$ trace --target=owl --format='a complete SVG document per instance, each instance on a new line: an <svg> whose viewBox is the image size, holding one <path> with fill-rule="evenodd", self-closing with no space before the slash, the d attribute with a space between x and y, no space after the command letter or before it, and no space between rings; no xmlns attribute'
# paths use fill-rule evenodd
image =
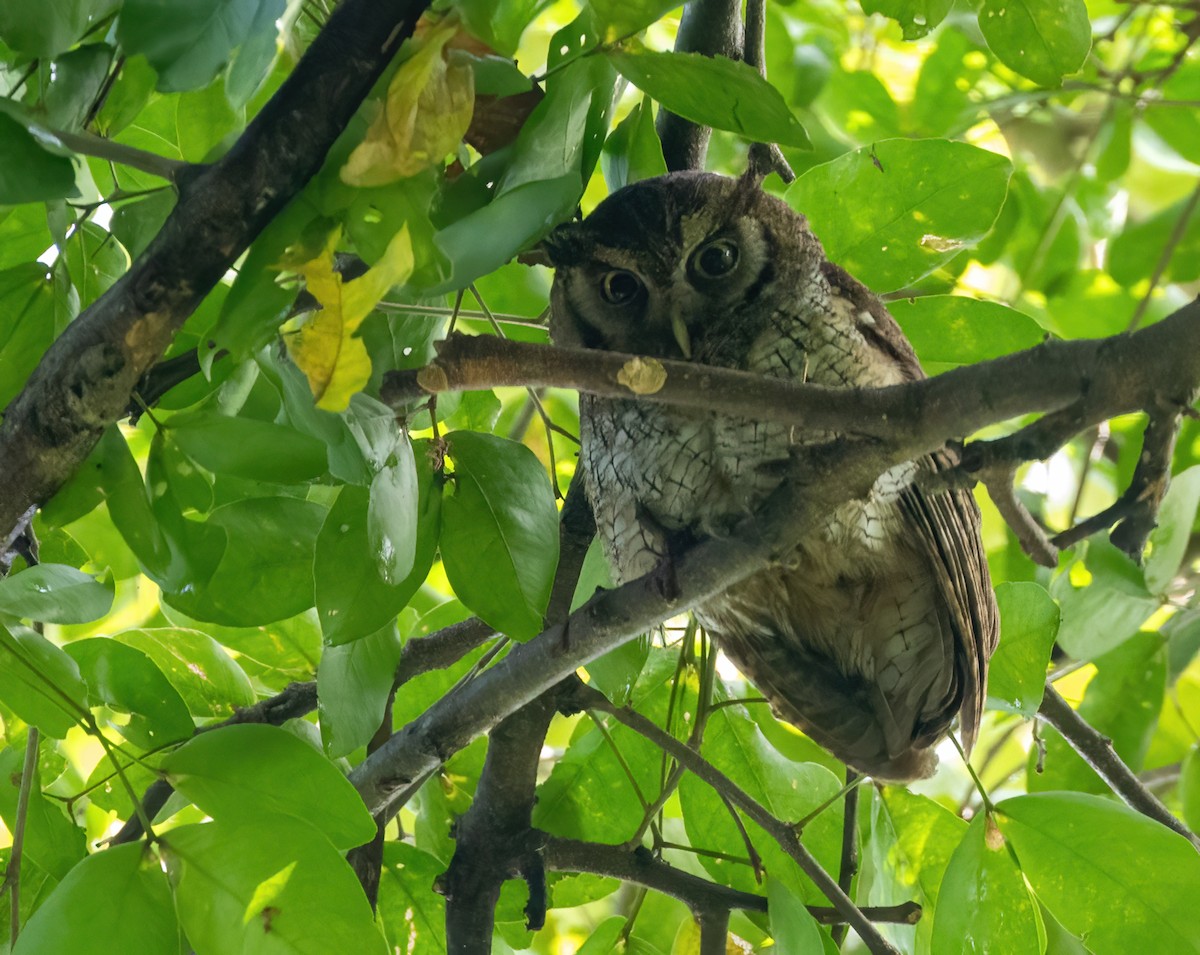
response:
<svg viewBox="0 0 1200 955"><path fill-rule="evenodd" d="M955 450L950 447L892 468L878 478L868 496L834 508L786 558L693 609L698 619L776 712L858 772L886 781L904 781L931 775L937 762L934 750L956 716L967 749L979 730L989 659L997 641L997 614L980 537L980 514L969 491L924 491L919 476L954 466ZM642 181L612 194L583 221L559 226L543 244L554 270L551 330L557 344L694 362L834 387L885 386L925 377L909 344L880 300L827 257L803 216L761 190L758 179L685 172ZM700 410L580 395L581 459L600 540L617 579L624 582L661 568L694 540L721 536L758 507L784 478L797 445L830 441L835 435Z"/></svg>

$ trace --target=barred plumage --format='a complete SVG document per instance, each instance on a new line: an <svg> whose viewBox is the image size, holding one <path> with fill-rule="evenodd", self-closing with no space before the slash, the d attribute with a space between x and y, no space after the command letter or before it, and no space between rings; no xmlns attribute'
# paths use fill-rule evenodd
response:
<svg viewBox="0 0 1200 955"><path fill-rule="evenodd" d="M893 469L879 478L869 498L844 503L785 561L696 608L696 615L778 712L858 771L883 779L906 780L930 774L937 762L932 749L959 715L963 742L969 748L979 727L988 662L997 638L996 610L979 537L979 510L965 490L928 494L913 483L920 470L950 467L954 452L947 450ZM803 217L760 190L756 181L682 172L635 184L610 196L585 222L560 227L545 243L556 270L551 328L558 343L694 361L835 386L880 386L923 377L910 346L880 300L826 257ZM675 545L692 536L719 535L763 501L782 479L793 444L830 438L772 423L581 395L582 456L600 537L618 580L628 580L655 569Z"/></svg>

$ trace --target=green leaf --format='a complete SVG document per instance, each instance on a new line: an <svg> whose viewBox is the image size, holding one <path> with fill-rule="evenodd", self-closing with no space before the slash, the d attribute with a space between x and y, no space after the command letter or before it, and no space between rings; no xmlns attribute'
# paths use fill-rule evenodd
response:
<svg viewBox="0 0 1200 955"><path fill-rule="evenodd" d="M55 337L54 304L54 290L46 268L36 261L0 272L0 407L5 407L17 395ZM49 243L48 235L42 249L30 258L41 254ZM0 244L4 241L3 223L0 223Z"/></svg>
<svg viewBox="0 0 1200 955"><path fill-rule="evenodd" d="M904 39L910 41L920 39L926 35L943 20L953 5L953 0L863 0L862 5L863 11L868 14L879 13L898 21L902 27Z"/></svg>
<svg viewBox="0 0 1200 955"><path fill-rule="evenodd" d="M1098 955L1144 951L1183 953L1200 951L1200 926L1192 906L1200 880L1200 855L1183 837L1132 810L1104 798L1082 794L1056 793L1012 797L997 804L996 817L1001 830L1015 852L1022 870L1037 897L1069 931L1085 939L1088 950Z"/></svg>
<svg viewBox="0 0 1200 955"><path fill-rule="evenodd" d="M190 713L198 717L227 717L237 708L255 703L256 695L245 673L218 642L210 636L197 630L181 628L128 629L114 635L113 639L141 651L153 661L186 703Z"/></svg>
<svg viewBox="0 0 1200 955"><path fill-rule="evenodd" d="M978 242L992 227L1004 201L1011 165L1004 156L963 143L943 140L885 140L809 170L791 185L783 198L808 219L831 261L839 263L877 293L903 288L945 264L966 247Z"/></svg>
<svg viewBox="0 0 1200 955"><path fill-rule="evenodd" d="M1004 582L995 587L1001 622L1000 641L990 663L987 692L990 706L1030 718L1035 715L1042 701L1050 655L1059 626L1060 610L1042 585L1031 582Z"/></svg>
<svg viewBox="0 0 1200 955"><path fill-rule="evenodd" d="M4 112L0 112L0 205L14 205L79 196L75 183L75 169L70 159L47 149L19 122Z"/></svg>
<svg viewBox="0 0 1200 955"><path fill-rule="evenodd" d="M59 0L45 6L21 3L6 3L0 6L0 37L8 46L30 58L51 59L68 50L99 20L111 13L119 4L117 0Z"/></svg>
<svg viewBox="0 0 1200 955"><path fill-rule="evenodd" d="M88 687L89 702L94 706L101 704L130 715L127 722L114 724L119 733L136 745L148 750L190 738L194 731L194 725L185 702L162 672L146 654L132 647L108 638L91 638L68 644L65 652L76 662Z"/></svg>
<svg viewBox="0 0 1200 955"><path fill-rule="evenodd" d="M681 5L679 0L587 0L594 15L594 23L603 43L613 43L638 32L655 22L667 13Z"/></svg>
<svg viewBox="0 0 1200 955"><path fill-rule="evenodd" d="M616 50L607 54L609 60L628 80L667 109L688 120L739 134L749 140L805 149L812 148L807 133L788 107L781 94L755 70L744 63L719 56L710 58L699 54Z"/></svg>
<svg viewBox="0 0 1200 955"><path fill-rule="evenodd" d="M1200 465L1196 465L1172 477L1157 516L1157 523L1149 536L1150 552L1145 561L1144 570L1146 586L1152 593L1162 593L1167 590L1179 569L1189 543L1200 497Z"/></svg>
<svg viewBox="0 0 1200 955"><path fill-rule="evenodd" d="M167 593L169 602L195 618L235 626L264 624L296 615L313 605L313 558L317 534L327 513L318 504L285 497L266 497L237 500L213 510L207 524L225 530L229 541L210 580L188 592Z"/></svg>
<svg viewBox="0 0 1200 955"><path fill-rule="evenodd" d="M61 802L47 797L43 791L42 779L54 774L58 768L47 770L45 763L47 749L44 745L29 788L25 810L25 861L32 863L56 880L63 880L87 854L84 831L64 812ZM9 831L17 831L25 746L9 746L0 752L0 812ZM26 871L22 866L22 895L26 884Z"/></svg>
<svg viewBox="0 0 1200 955"><path fill-rule="evenodd" d="M1191 215L1184 221L1191 200L1183 199L1140 221L1130 221L1113 239L1110 246L1109 267L1113 279L1127 287L1136 285L1139 281L1150 278L1156 271L1165 249L1173 246L1160 282L1180 282L1193 281L1200 276L1200 216ZM1183 229L1177 240L1173 237L1177 228Z"/></svg>
<svg viewBox="0 0 1200 955"><path fill-rule="evenodd" d="M384 718L400 656L401 644L395 625L390 623L376 633L347 644L327 647L322 654L318 671L320 727L326 751L333 758L346 755L367 743L378 730Z"/></svg>
<svg viewBox="0 0 1200 955"><path fill-rule="evenodd" d="M418 473L412 446L409 441L402 438L394 444L394 461L381 469L374 477L370 486L367 526L371 552L377 558L377 571L386 584L399 585L413 573L416 559L420 517Z"/></svg>
<svg viewBox="0 0 1200 955"><path fill-rule="evenodd" d="M1058 87L1064 75L1077 71L1083 64L1091 45L1091 24L1084 0L983 0L978 13L979 26L990 48L1003 63L1018 73L1045 87Z"/></svg>
<svg viewBox="0 0 1200 955"><path fill-rule="evenodd" d="M667 170L661 144L655 131L653 112L648 98L643 98L617 126L605 142L602 157L602 165L604 176L610 192L644 179L666 174Z"/></svg>
<svg viewBox="0 0 1200 955"><path fill-rule="evenodd" d="M144 54L159 74L158 89L166 93L196 89L207 85L230 59L235 46L255 42L258 34L269 36L273 44L276 34L275 21L285 13L285 0L193 0L182 7L157 0L125 0L117 24L117 37L127 54ZM265 73L258 57L253 57L258 75Z"/></svg>
<svg viewBox="0 0 1200 955"><path fill-rule="evenodd" d="M558 519L549 480L542 465L528 447L484 433L457 431L446 435L447 450L454 463L454 491L444 502L440 546L446 574L458 598L496 629L519 641L540 633L558 560L559 544Z"/></svg>
<svg viewBox="0 0 1200 955"><path fill-rule="evenodd" d="M1157 633L1140 632L1094 660L1097 673L1088 684L1078 710L1080 716L1095 730L1109 739L1118 756L1136 772L1141 770L1163 704L1167 669L1164 639ZM1031 752L1028 763L1027 788L1030 792L1065 790L1106 793L1109 787L1054 728L1043 729L1044 753L1042 772L1037 772L1037 756Z"/></svg>
<svg viewBox="0 0 1200 955"><path fill-rule="evenodd" d="M599 923L577 951L577 955L608 955L617 950L617 943L628 920L623 916L613 914Z"/></svg>
<svg viewBox="0 0 1200 955"><path fill-rule="evenodd" d="M777 951L797 955L823 955L825 948L818 924L801 899L791 892L779 879L768 876L766 884L770 933Z"/></svg>
<svg viewBox="0 0 1200 955"><path fill-rule="evenodd" d="M909 299L901 299L888 303L888 308L908 338L927 373L935 373L950 368L992 359L1040 344L1047 337L1044 331L1033 319L1018 311L998 303L952 295L935 295Z"/></svg>
<svg viewBox="0 0 1200 955"><path fill-rule="evenodd" d="M441 489L426 452L428 443L420 442L418 456L418 510L416 550L412 571L396 585L387 584L379 572L381 553L372 547L370 540L370 494L366 488L344 486L322 527L317 543L314 567L316 587L316 604L326 645L345 644L374 633L393 621L425 580L435 555L441 516Z"/></svg>
<svg viewBox="0 0 1200 955"><path fill-rule="evenodd" d="M455 0L453 5L463 18L471 34L478 37L503 56L508 57L515 55L522 33L532 20L541 5L537 0L508 0L498 3L493 0Z"/></svg>
<svg viewBox="0 0 1200 955"><path fill-rule="evenodd" d="M164 574L170 563L170 551L150 504L141 472L119 428L114 424L107 428L101 438L97 448L99 455L99 484L104 493L110 517L126 543L150 576L155 577Z"/></svg>
<svg viewBox="0 0 1200 955"><path fill-rule="evenodd" d="M281 484L296 484L314 479L328 471L326 449L321 442L290 427L253 419L208 412L194 412L170 418L167 434L188 457L211 472L238 476L249 480Z"/></svg>
<svg viewBox="0 0 1200 955"><path fill-rule="evenodd" d="M1086 586L1074 587L1070 570L1062 573L1051 583L1050 592L1059 604L1062 623L1056 640L1068 655L1082 661L1089 660L1112 649L1132 636L1159 606L1159 601L1150 595L1143 583L1141 570L1125 555L1105 539L1089 540L1084 563L1092 578Z"/></svg>
<svg viewBox="0 0 1200 955"><path fill-rule="evenodd" d="M198 735L165 758L161 766L174 788L218 821L242 822L250 816L257 818L281 817L302 820L325 834L335 847L345 851L371 840L376 827L357 792L336 766L306 743L288 731L264 724L232 724Z"/></svg>
<svg viewBox="0 0 1200 955"><path fill-rule="evenodd" d="M528 182L509 191L439 231L435 237L435 243L451 264L451 277L426 292L431 295L459 289L497 269L520 251L544 236L554 225L566 219L576 207L582 191L579 175L572 173L551 180Z"/></svg>
<svg viewBox="0 0 1200 955"><path fill-rule="evenodd" d="M794 763L778 752L740 706L728 706L711 713L700 752L778 818L797 822L836 794L842 784L830 770L813 763ZM705 783L688 773L680 783L679 796L689 840L693 845L738 857L746 855L743 835L723 800ZM745 825L767 871L783 883L788 891L816 905L820 893L781 848L752 822ZM842 803L838 801L806 825L803 836L804 845L827 869L836 864L841 839ZM754 891L757 883L750 867L703 855L698 859L714 880L744 891Z"/></svg>
<svg viewBox="0 0 1200 955"><path fill-rule="evenodd" d="M119 241L109 232L90 222L85 222L73 231L66 244L65 259L71 279L79 293L81 306L87 307L123 276L130 266L130 257Z"/></svg>
<svg viewBox="0 0 1200 955"><path fill-rule="evenodd" d="M409 844L388 841L385 845L379 890L379 914L395 950L416 955L443 955L446 951L445 903L442 896L430 889L445 870L445 863Z"/></svg>
<svg viewBox="0 0 1200 955"><path fill-rule="evenodd" d="M158 233L175 204L175 193L168 188L136 201L123 203L114 210L110 225L113 234L124 247L131 257L138 257Z"/></svg>
<svg viewBox="0 0 1200 955"><path fill-rule="evenodd" d="M571 63L549 81L547 94L526 120L514 145L514 156L496 188L496 195L501 196L527 183L553 180L573 174L579 179L580 187L587 180L600 153L612 103L615 73L603 59L589 58Z"/></svg>
<svg viewBox="0 0 1200 955"><path fill-rule="evenodd" d="M1012 858L1005 849L1003 838L986 813L978 813L950 859L946 869L933 918L932 955L967 955L971 953L1019 952L1035 954L1045 951L1045 938L1037 906Z"/></svg>
<svg viewBox="0 0 1200 955"><path fill-rule="evenodd" d="M70 952L74 955L126 955L135 951L141 955L178 955L179 933L166 875L145 845L141 842L111 847L87 857L66 876L23 928L13 955L39 955L56 952ZM112 905L113 898L120 898L121 905Z"/></svg>
<svg viewBox="0 0 1200 955"><path fill-rule="evenodd" d="M98 619L107 613L112 605L114 589L110 578L102 582L72 567L59 564L42 563L26 569L14 575L0 579L0 612L39 622L65 624L85 623Z"/></svg>
<svg viewBox="0 0 1200 955"><path fill-rule="evenodd" d="M234 953L269 953L273 955L327 955L331 952L352 952L364 955L386 955L387 949L359 883L340 853L324 839L315 838L311 827L297 824L294 819L262 817L249 821L222 821L176 828L163 838L163 853L173 885L180 923L198 955L230 955Z"/></svg>
<svg viewBox="0 0 1200 955"><path fill-rule="evenodd" d="M45 280L48 270L39 264L35 266L33 262L51 246L53 240L48 226L45 206L32 203L0 211L0 269L6 270L19 265L27 272ZM0 290L6 287L7 281L4 274L0 272Z"/></svg>
<svg viewBox="0 0 1200 955"><path fill-rule="evenodd" d="M558 835L613 844L630 838L641 818L643 807L637 793L652 801L661 787L662 751L623 725L609 725L607 735L585 723L579 727L561 759L557 761L548 779L539 788L533 816L534 825ZM660 726L666 723L670 712L678 726L690 716L694 719L697 682L692 672L679 682L673 708L670 682L676 673L677 653L660 650L655 651L631 697L630 705Z"/></svg>
<svg viewBox="0 0 1200 955"><path fill-rule="evenodd" d="M873 812L869 847L872 858L881 871L892 873L890 878L871 886L869 901L873 904L889 904L916 899L928 914L935 910L947 867L967 828L966 822L928 797L897 787L888 786L882 789L873 801ZM916 939L919 950L926 950L932 937L933 919L923 918L916 926Z"/></svg>
<svg viewBox="0 0 1200 955"><path fill-rule="evenodd" d="M1182 809L1182 819L1193 832L1200 830L1200 745L1193 745L1182 762L1179 783L1179 797Z"/></svg>
<svg viewBox="0 0 1200 955"><path fill-rule="evenodd" d="M86 688L74 661L56 646L34 631L21 627L10 631L0 626L0 700L27 723L37 726L42 733L62 740L70 729L80 724L87 711Z"/></svg>

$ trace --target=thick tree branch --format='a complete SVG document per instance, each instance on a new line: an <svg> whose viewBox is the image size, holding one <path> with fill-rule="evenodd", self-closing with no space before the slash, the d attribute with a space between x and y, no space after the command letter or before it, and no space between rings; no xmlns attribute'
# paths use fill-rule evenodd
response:
<svg viewBox="0 0 1200 955"><path fill-rule="evenodd" d="M1110 740L1091 727L1057 692L1048 681L1042 703L1038 712L1039 717L1056 729L1071 746L1122 800L1133 809L1164 825L1188 839L1200 849L1200 838L1168 810L1142 783L1117 754Z"/></svg>
<svg viewBox="0 0 1200 955"><path fill-rule="evenodd" d="M671 865L644 847L617 846L586 842L539 833L541 855L548 870L609 876L640 885L681 901L695 913L705 909L720 908L767 912L767 901L764 897L740 891L699 877ZM860 910L871 922L894 922L914 925L921 917L921 907L916 903L910 902L894 906L864 907ZM822 924L837 924L842 916L829 906L807 906L809 913Z"/></svg>
<svg viewBox="0 0 1200 955"><path fill-rule="evenodd" d="M486 955L491 950L495 907L504 881L519 874L529 885L529 901L526 911L529 928L538 930L544 924L546 907L544 863L536 848L540 841L530 826L536 796L537 772L546 733L559 704L557 688L552 688L502 721L489 735L487 758L470 808L457 824L455 854L441 884L446 897L447 948L453 955ZM580 471L570 487L560 518L560 556L546 615L547 622L560 623L567 618L585 555L596 528ZM388 813L377 813L382 825Z"/></svg>
<svg viewBox="0 0 1200 955"><path fill-rule="evenodd" d="M491 951L495 908L504 880L529 869L525 858L537 852L530 825L535 795L538 763L544 737L557 707L553 693L546 693L502 721L489 735L487 758L471 807L457 822L455 855L440 884L446 897L446 942L449 955L487 955ZM540 912L526 912L531 928L541 928L545 914L544 876L540 885L530 885L530 899L541 898Z"/></svg>
<svg viewBox="0 0 1200 955"><path fill-rule="evenodd" d="M709 56L721 55L734 59L742 57L741 0L691 0L685 7L676 38L675 51L698 53ZM656 125L668 171L704 169L711 128L693 123L663 109L658 114Z"/></svg>
<svg viewBox="0 0 1200 955"><path fill-rule="evenodd" d="M1085 422L1149 405L1187 405L1200 375L1200 305L1194 303L1164 321L1132 335L1103 340L1047 343L1033 350L911 384L876 390L840 390L768 380L744 373L668 362L665 387L650 398L769 420L789 420L813 429L847 430L881 437L869 442L844 441L805 450L802 466L771 496L758 516L746 519L728 539L702 542L678 561L679 599L666 600L653 580L641 579L597 596L567 621L514 650L504 661L429 710L355 770L354 779L373 810L392 803L404 787L439 765L447 756L588 661L666 618L736 584L781 557L821 514L845 500L864 495L878 475L891 466L941 446L948 438L1024 413L1081 405ZM517 383L573 387L604 394L630 394L616 379L628 357L594 352L573 352L488 339L454 339L436 370L442 387L481 387Z"/></svg>
<svg viewBox="0 0 1200 955"><path fill-rule="evenodd" d="M348 0L338 8L291 75L226 156L192 179L159 234L124 276L65 330L50 348L20 394L6 410L0 436L0 535L5 535L31 505L45 502L80 465L106 426L123 415L139 379L159 359L182 324L248 245L319 169L328 150L428 5L428 0Z"/></svg>
<svg viewBox="0 0 1200 955"><path fill-rule="evenodd" d="M637 359L629 355L455 335L442 344L436 362L415 373L392 373L385 381L384 399L395 406L429 393L513 385L563 387L609 397L622 397L791 424L808 429L874 437L927 452L946 440L1027 413L1048 412L1046 428L1034 430L1040 421L1005 440L1004 461L1028 442L1028 457L1041 457L1058 446L1049 441L1111 416L1147 408L1180 410L1192 403L1200 378L1200 302L1193 302L1159 323L1129 335L1067 342L1052 340L1028 350L919 381L879 389L845 389L789 382L744 372L677 361ZM992 463L995 456L972 451L965 450L964 469L971 471ZM630 374L647 367L664 372L661 383L637 384L655 376Z"/></svg>

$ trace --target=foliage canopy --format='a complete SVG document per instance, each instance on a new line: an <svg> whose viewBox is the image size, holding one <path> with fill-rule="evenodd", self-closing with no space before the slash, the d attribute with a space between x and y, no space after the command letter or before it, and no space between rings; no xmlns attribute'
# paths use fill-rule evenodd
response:
<svg viewBox="0 0 1200 955"><path fill-rule="evenodd" d="M391 734L441 705L453 729L455 694L521 647L536 665L570 637L539 631L608 582L600 554L588 551L578 581L559 579L561 498L574 472L578 409L571 390L500 387L392 400L384 375L424 368L451 328L544 344L550 273L515 260L554 226L623 185L667 170L655 118L667 111L714 130L707 167L736 175L746 167L748 141L777 144L797 178L764 184L808 217L830 256L887 299L930 375L1008 355L1046 341L1114 336L1181 310L1200 282L1200 7L1107 0L804 0L765 6L765 74L737 58L701 56L687 32L721 27L721 4L696 0L682 28L677 4L655 0L444 0L421 23L308 180L190 312L129 406L27 528L0 526L0 814L8 835L4 950L19 953L446 952L476 921L495 952L723 952L726 922L740 950L820 953L840 947L825 895L772 824L805 821L799 840L901 952L1200 952L1200 856L1186 837L1116 799L1151 794L1193 831L1200 823L1200 608L1196 598L1200 423L1184 414L1155 528L1129 552L1104 538L1154 442L1142 413L1099 421L1015 471L1016 500L1064 546L1039 567L982 489L985 543L1003 622L973 774L948 747L937 777L911 788L866 786L843 798L844 767L771 714L686 617L623 643L581 669L596 697L582 713L531 704L489 738L451 733L433 740L441 768L394 784L387 807L362 799ZM137 297L122 278L165 243L176 202L197 200L222 213L221 157L256 146L256 125L330 19L365 6L351 0L335 15L325 0L75 0L0 6L0 407L12 408L54 341L106 302ZM1113 784L1079 755L1103 736L1135 782ZM666 751L682 740L725 776L715 787ZM1043 700L1047 677L1083 721L1064 723ZM1032 414L969 437L991 439L1034 421ZM487 728L516 709L493 693ZM657 737L624 719L625 707L659 727ZM734 808L733 785L768 815ZM327 104L291 118L300 136ZM1103 512L1090 536L1068 529Z"/></svg>

